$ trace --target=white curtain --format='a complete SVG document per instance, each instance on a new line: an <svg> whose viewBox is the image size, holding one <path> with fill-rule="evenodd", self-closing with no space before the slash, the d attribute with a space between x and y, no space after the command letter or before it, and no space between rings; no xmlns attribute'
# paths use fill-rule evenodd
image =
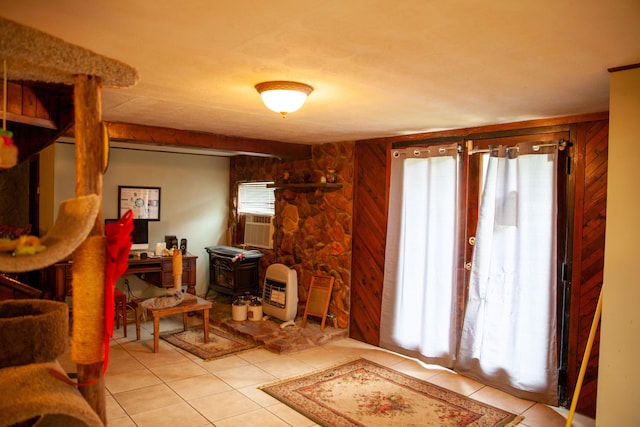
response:
<svg viewBox="0 0 640 427"><path fill-rule="evenodd" d="M478 221L467 303L456 370L514 395L540 402L557 405L556 292L557 277L556 246L556 166L557 158L555 148L546 148L547 154L522 154L533 151L523 145L514 149L492 149L486 174Z"/></svg>
<svg viewBox="0 0 640 427"><path fill-rule="evenodd" d="M430 362L451 367L455 354L456 338L454 325L456 296L455 273L456 226L458 183L458 161L457 144L445 146L394 151L392 158L387 238L381 320L380 346Z"/></svg>

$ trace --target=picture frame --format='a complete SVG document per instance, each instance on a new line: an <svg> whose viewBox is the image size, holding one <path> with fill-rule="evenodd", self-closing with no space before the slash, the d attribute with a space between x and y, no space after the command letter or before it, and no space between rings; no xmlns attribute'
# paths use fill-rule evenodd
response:
<svg viewBox="0 0 640 427"><path fill-rule="evenodd" d="M128 210L132 210L134 219L146 219L150 221L160 221L161 191L160 187L124 186L118 186L118 209L119 217L122 217Z"/></svg>

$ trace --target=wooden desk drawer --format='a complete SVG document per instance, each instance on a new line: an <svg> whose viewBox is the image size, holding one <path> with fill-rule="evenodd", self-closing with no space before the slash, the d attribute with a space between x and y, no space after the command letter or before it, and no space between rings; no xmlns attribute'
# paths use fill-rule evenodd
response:
<svg viewBox="0 0 640 427"><path fill-rule="evenodd" d="M169 272L167 273L172 273L173 269L173 260L170 258L166 258L168 259L163 259L162 264L162 272L164 273ZM185 259L183 258L182 262L182 266L183 272L186 271L190 271L192 267L192 260L190 259Z"/></svg>

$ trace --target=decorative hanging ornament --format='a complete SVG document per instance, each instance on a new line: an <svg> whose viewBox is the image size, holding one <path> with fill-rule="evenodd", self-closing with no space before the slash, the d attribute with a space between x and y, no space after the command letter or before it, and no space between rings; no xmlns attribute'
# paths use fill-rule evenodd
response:
<svg viewBox="0 0 640 427"><path fill-rule="evenodd" d="M3 111L2 128L0 131L0 168L6 169L14 166L17 164L18 156L18 150L13 140L13 132L6 130L7 100L7 69L6 60L3 60Z"/></svg>

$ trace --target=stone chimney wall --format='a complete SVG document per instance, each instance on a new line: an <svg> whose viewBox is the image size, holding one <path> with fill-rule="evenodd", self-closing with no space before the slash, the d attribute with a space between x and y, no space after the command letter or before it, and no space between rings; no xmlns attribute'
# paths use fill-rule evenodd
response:
<svg viewBox="0 0 640 427"><path fill-rule="evenodd" d="M354 143L330 143L313 146L311 160L287 162L274 159L254 157L231 157L230 173L231 199L230 229L237 223L234 215L236 187L238 181L270 180L283 185L287 171L289 183L320 183L330 168L335 170L336 182L343 186L339 189L326 190L321 187L298 189L283 188L276 191L276 206L274 251L260 249L265 255L261 260L261 288L266 268L273 263L281 263L295 269L298 277L299 316L303 315L311 279L313 275L333 276L335 280L329 310L330 317L326 324L340 328L348 328L349 322L351 277L354 153Z"/></svg>

